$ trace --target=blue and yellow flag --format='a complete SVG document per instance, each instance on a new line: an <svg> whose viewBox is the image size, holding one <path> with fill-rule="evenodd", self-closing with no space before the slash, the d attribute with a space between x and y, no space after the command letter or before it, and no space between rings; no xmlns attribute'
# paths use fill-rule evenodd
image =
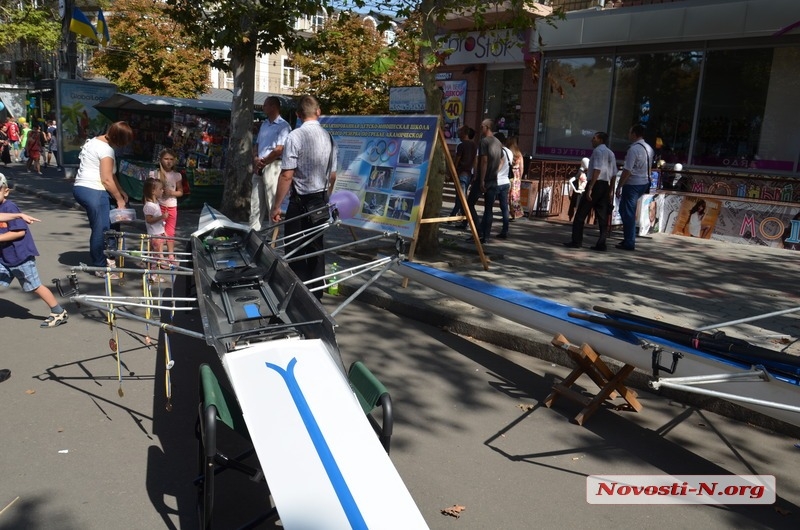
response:
<svg viewBox="0 0 800 530"><path fill-rule="evenodd" d="M97 33L85 14L78 8L74 6L69 27L71 32L84 36L99 43Z"/></svg>
<svg viewBox="0 0 800 530"><path fill-rule="evenodd" d="M102 9L98 9L97 20L96 27L98 36L99 34L100 44L103 46L108 46L110 41L110 36L108 26L105 20L104 15Z"/></svg>

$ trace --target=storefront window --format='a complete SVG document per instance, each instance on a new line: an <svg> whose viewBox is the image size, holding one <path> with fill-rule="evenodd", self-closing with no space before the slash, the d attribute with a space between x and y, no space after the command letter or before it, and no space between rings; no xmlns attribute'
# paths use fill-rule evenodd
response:
<svg viewBox="0 0 800 530"><path fill-rule="evenodd" d="M717 50L708 52L703 84L692 164L704 166L720 166L734 168L748 168L770 171L791 171L796 169L800 152L800 128L797 124L797 115L786 110L796 107L798 88L797 73L800 69L800 47L745 50Z"/></svg>
<svg viewBox="0 0 800 530"><path fill-rule="evenodd" d="M484 119L488 118L493 120L496 131L504 133L507 137L518 136L521 111L522 76L524 69L508 69L506 70L496 70L488 71L486 77L486 86L484 100Z"/></svg>
<svg viewBox="0 0 800 530"><path fill-rule="evenodd" d="M662 159L669 163L686 163L688 159L695 102L701 69L702 52L683 52L621 55L616 58L615 84L613 92L610 147L619 155L624 155L629 143L627 132L632 124L641 124L645 129L645 140L654 147L657 159Z"/></svg>
<svg viewBox="0 0 800 530"><path fill-rule="evenodd" d="M797 74L800 69L800 46L789 47L627 54L573 58L549 58L545 60L540 116L536 140L536 154L563 157L585 156L590 150L589 140L594 131L609 130L610 146L619 156L624 155L628 145L627 131L634 122L646 127L645 139L655 148L658 157L671 164L680 163L703 167L723 167L735 170L749 169L767 172L790 172L800 170L800 128L795 114L786 110L795 108L800 84Z"/></svg>
<svg viewBox="0 0 800 530"><path fill-rule="evenodd" d="M607 130L608 122L608 113L613 71L613 60L611 56L600 55L591 57L548 59L545 64L542 102L536 151L539 154L581 157L591 152L591 137L595 132Z"/></svg>

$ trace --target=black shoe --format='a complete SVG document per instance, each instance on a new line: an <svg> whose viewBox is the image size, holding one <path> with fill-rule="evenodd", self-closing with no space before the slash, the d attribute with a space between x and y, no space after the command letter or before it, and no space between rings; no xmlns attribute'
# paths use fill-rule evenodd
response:
<svg viewBox="0 0 800 530"><path fill-rule="evenodd" d="M608 247L604 246L594 245L595 246L591 246L590 249L596 251L606 251Z"/></svg>
<svg viewBox="0 0 800 530"><path fill-rule="evenodd" d="M500 239L504 239L504 240L508 238L508 234L506 233L500 233L496 235L496 238Z"/></svg>
<svg viewBox="0 0 800 530"><path fill-rule="evenodd" d="M3 382L10 378L11 375L11 371L7 369L0 369L0 382Z"/></svg>
<svg viewBox="0 0 800 530"><path fill-rule="evenodd" d="M564 242L563 244L565 247L572 248L580 248L583 246L575 243L571 241L568 242Z"/></svg>
<svg viewBox="0 0 800 530"><path fill-rule="evenodd" d="M465 242L474 242L474 238L471 236L466 238L465 237ZM486 239L482 237L480 237L479 240L482 244L484 244L486 243Z"/></svg>
<svg viewBox="0 0 800 530"><path fill-rule="evenodd" d="M636 250L635 249L635 247L631 247L622 243L617 243L619 244L615 245L615 248L623 250L632 251Z"/></svg>

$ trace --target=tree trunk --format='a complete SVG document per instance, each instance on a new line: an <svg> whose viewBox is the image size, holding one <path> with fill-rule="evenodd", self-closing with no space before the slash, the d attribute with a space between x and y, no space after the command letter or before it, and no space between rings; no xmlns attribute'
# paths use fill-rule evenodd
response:
<svg viewBox="0 0 800 530"><path fill-rule="evenodd" d="M231 49L231 66L234 83L234 93L232 102L229 144L225 158L224 181L224 189L221 208L223 213L233 220L246 223L249 216L251 184L253 136L255 67L256 55L255 38Z"/></svg>
<svg viewBox="0 0 800 530"><path fill-rule="evenodd" d="M445 173L445 161L443 147L440 143L437 130L434 153L432 158L428 180L428 192L422 218L441 217L443 188ZM441 99L442 93L436 84L434 71L428 67L427 57L434 53L430 46L421 46L420 51L420 77L426 96L426 114L441 115ZM440 252L438 223L421 224L417 240L416 253L421 257L435 257ZM423 26L423 41L433 42L437 30L435 22L431 17L426 17Z"/></svg>

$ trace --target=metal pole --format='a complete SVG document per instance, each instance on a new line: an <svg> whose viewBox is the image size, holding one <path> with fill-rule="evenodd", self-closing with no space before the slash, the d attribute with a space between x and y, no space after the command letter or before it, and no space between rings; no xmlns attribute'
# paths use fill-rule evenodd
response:
<svg viewBox="0 0 800 530"><path fill-rule="evenodd" d="M734 325L763 319L790 313L800 311L800 306L788 309L769 313L721 323L697 328L696 331L700 332Z"/></svg>
<svg viewBox="0 0 800 530"><path fill-rule="evenodd" d="M798 413L800 410L800 406L788 405L788 404L772 402L733 394L698 388L690 385L676 384L660 380L659 385L665 387L718 398L730 401L747 403L755 405Z"/></svg>

